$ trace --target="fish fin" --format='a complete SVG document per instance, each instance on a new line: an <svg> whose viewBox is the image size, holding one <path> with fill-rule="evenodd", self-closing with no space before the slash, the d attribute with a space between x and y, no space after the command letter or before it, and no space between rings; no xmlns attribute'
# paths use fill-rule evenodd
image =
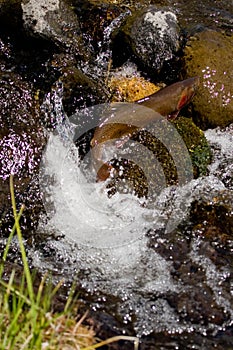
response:
<svg viewBox="0 0 233 350"><path fill-rule="evenodd" d="M179 111L181 109L189 102L190 98L188 94L187 93L186 89L185 89L182 94L180 100L178 101L177 110Z"/></svg>
<svg viewBox="0 0 233 350"><path fill-rule="evenodd" d="M96 180L97 182L101 182L107 180L107 177L108 179L110 175L113 169L114 169L111 164L107 163L104 163L99 169L97 173L97 177Z"/></svg>
<svg viewBox="0 0 233 350"><path fill-rule="evenodd" d="M179 114L180 111L179 110L177 111L172 113L167 116L168 121L169 120L173 120L176 119Z"/></svg>

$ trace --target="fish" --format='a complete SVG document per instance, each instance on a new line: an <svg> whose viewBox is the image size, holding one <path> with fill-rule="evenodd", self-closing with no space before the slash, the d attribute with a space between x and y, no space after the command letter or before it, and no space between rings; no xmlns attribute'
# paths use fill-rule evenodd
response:
<svg viewBox="0 0 233 350"><path fill-rule="evenodd" d="M159 120L161 116L166 118L169 120L177 117L181 109L189 103L195 94L199 84L200 78L196 76L172 84L150 95L136 101L134 103L128 104L117 102L110 104L110 108L106 110L103 118L100 123L96 128L90 144L91 146L91 155L94 168L97 173L97 181L105 181L110 175L114 168L109 162L105 160L104 150L108 144L110 145L113 143L119 147L123 145L127 140L131 138L134 133L154 121ZM133 108L136 104L139 107ZM152 109L154 113L151 112Z"/></svg>

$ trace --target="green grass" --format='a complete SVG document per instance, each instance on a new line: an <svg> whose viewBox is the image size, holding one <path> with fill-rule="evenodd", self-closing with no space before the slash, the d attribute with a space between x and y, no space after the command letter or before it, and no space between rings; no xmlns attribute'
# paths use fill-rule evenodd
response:
<svg viewBox="0 0 233 350"><path fill-rule="evenodd" d="M85 313L80 320L76 320L77 310L77 303L74 302L73 294L74 288L71 288L66 304L63 311L59 313L52 311L52 301L54 297L59 291L62 281L54 287L46 274L41 280L38 288L34 288L34 279L29 267L20 226L20 219L23 214L24 206L22 205L18 213L16 206L13 183L13 177L11 174L10 179L10 189L13 212L15 222L7 241L3 254L0 266L0 350L59 350L90 350L99 348L104 345L121 340L133 341L135 350L137 350L139 342L137 337L120 336L114 337L97 343L93 330L81 324L87 315ZM3 279L4 268L7 264L7 257L12 239L16 232L23 263L23 273L19 283L15 281L15 276L16 272L13 268L10 275L6 283Z"/></svg>

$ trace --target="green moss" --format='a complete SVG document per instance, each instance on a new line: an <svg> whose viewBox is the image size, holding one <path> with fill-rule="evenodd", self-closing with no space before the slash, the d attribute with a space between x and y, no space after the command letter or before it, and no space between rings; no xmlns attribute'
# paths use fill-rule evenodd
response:
<svg viewBox="0 0 233 350"><path fill-rule="evenodd" d="M203 132L203 131L196 126L191 119L186 118L180 117L172 121L185 143L190 155L192 161L194 176L196 178L200 176L203 176L207 174L207 167L211 160L211 151L207 141Z"/></svg>
<svg viewBox="0 0 233 350"><path fill-rule="evenodd" d="M146 130L141 130L133 135L132 139L135 143L128 146L128 158L112 162L113 167L117 170L117 174L113 180L109 183L108 187L111 195L117 192L133 192L140 197L146 196L150 196L150 193L156 194L160 193L162 188L173 185L185 183L187 179L194 178L206 175L211 158L211 152L204 134L189 118L179 117L171 123L163 122L156 123ZM174 132L174 125L178 132Z"/></svg>

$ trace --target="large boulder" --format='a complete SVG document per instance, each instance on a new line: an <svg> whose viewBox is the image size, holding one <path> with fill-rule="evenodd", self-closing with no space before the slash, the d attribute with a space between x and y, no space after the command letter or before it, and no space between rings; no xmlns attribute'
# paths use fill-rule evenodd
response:
<svg viewBox="0 0 233 350"><path fill-rule="evenodd" d="M165 61L172 59L179 48L179 27L176 15L172 12L162 8L160 9L154 6L151 6L142 10L136 11L131 16L127 18L126 23L123 25L118 34L118 40L122 51L122 40L127 44L128 50L134 54L141 65L147 69L155 71L160 71Z"/></svg>
<svg viewBox="0 0 233 350"><path fill-rule="evenodd" d="M200 86L193 100L193 105L197 115L195 121L202 129L212 128L219 126L225 126L233 122L233 90L232 86L233 76L233 53L232 49L233 45L233 36L227 35L221 32L217 32L212 30L205 30L191 37L186 46L184 56L184 63L187 76L200 76Z"/></svg>

